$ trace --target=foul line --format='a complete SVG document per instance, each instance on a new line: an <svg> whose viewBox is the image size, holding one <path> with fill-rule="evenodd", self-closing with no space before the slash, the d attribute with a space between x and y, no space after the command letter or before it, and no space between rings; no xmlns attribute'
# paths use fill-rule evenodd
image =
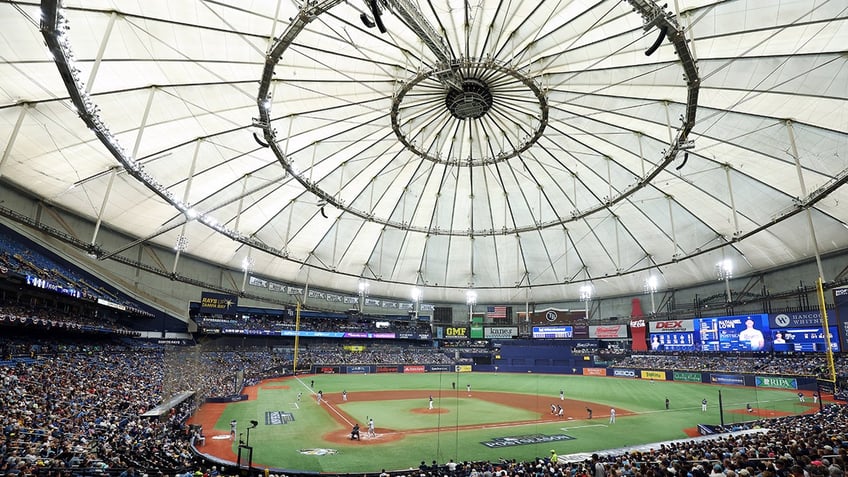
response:
<svg viewBox="0 0 848 477"><path fill-rule="evenodd" d="M608 425L604 424L592 424L590 425L577 426L569 427L564 427L560 428L560 430L567 431L573 429L587 428L596 427L608 427Z"/></svg>

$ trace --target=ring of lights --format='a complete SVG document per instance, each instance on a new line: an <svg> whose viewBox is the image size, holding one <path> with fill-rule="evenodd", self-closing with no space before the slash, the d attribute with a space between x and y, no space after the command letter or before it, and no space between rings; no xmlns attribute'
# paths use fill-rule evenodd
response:
<svg viewBox="0 0 848 477"><path fill-rule="evenodd" d="M435 162L450 165L481 165L504 161L517 156L532 146L542 136L548 121L548 103L545 94L536 82L516 69L489 59L484 60L466 59L455 63L451 66L462 73L464 89L444 91L434 87L436 70L423 71L403 84L392 99L391 122L393 131L406 148L421 158ZM446 157L429 152L420 146L416 138L426 135L430 123L444 124L451 120L478 121L490 120L499 115L506 118L506 113L501 112L505 92L509 92L511 103L524 102L528 122L520 129L497 128L508 135L501 144L509 146L495 154L478 157L462 158L454 156ZM444 103L444 108L439 109L434 117L428 117L426 122L411 126L421 110L432 109L440 103ZM414 105L405 105L404 99L413 93L416 98ZM427 87L417 88L428 83L433 83Z"/></svg>

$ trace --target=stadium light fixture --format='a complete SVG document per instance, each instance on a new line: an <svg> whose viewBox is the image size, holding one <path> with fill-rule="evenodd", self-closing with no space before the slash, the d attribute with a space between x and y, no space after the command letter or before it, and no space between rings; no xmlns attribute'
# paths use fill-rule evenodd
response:
<svg viewBox="0 0 848 477"><path fill-rule="evenodd" d="M469 324L473 319L473 307L477 302L477 293L473 290L468 290L466 293L466 302L469 307Z"/></svg>
<svg viewBox="0 0 848 477"><path fill-rule="evenodd" d="M658 278L654 275L650 275L645 282L645 290L650 294L651 304L651 313L653 316L656 312L654 295L657 290L658 284Z"/></svg>
<svg viewBox="0 0 848 477"><path fill-rule="evenodd" d="M420 308L420 303L422 296L422 291L418 288L413 288L411 291L411 297L413 302L414 310L414 316L416 320L419 314Z"/></svg>
<svg viewBox="0 0 848 477"><path fill-rule="evenodd" d="M724 259L716 264L715 271L716 269L716 275L719 280L724 280L725 284L727 301L728 303L732 302L732 298L729 284L729 280L733 275L733 262L729 259Z"/></svg>
<svg viewBox="0 0 848 477"><path fill-rule="evenodd" d="M594 291L594 287L590 284L586 284L581 286L579 290L580 296L580 300L585 303L585 318L588 322L589 316L589 303L592 299Z"/></svg>
<svg viewBox="0 0 848 477"><path fill-rule="evenodd" d="M362 314L363 312L365 299L368 295L369 285L366 281L360 281L358 285L358 297L359 313Z"/></svg>

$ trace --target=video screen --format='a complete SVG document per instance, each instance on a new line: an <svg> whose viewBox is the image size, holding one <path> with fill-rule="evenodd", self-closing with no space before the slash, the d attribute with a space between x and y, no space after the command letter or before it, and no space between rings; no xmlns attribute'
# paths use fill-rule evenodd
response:
<svg viewBox="0 0 848 477"><path fill-rule="evenodd" d="M573 326L534 326L532 329L532 338L553 339L569 339L573 338Z"/></svg>
<svg viewBox="0 0 848 477"><path fill-rule="evenodd" d="M704 351L762 351L771 349L771 335L768 324L768 314L753 314L751 315L744 315L697 319L695 324L700 338L700 349Z"/></svg>
<svg viewBox="0 0 848 477"><path fill-rule="evenodd" d="M651 349L655 350L676 351L692 351L697 349L694 339L694 333L690 331L688 332L673 332L653 333L651 336Z"/></svg>
<svg viewBox="0 0 848 477"><path fill-rule="evenodd" d="M826 352L825 335L822 327L806 327L802 328L782 328L772 330L771 335L773 350L777 352L787 352L791 351L804 352ZM830 333L831 347L833 352L840 352L836 325L828 327Z"/></svg>

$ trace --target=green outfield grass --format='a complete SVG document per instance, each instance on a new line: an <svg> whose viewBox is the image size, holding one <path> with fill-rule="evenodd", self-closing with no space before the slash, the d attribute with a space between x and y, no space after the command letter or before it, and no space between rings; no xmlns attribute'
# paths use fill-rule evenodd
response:
<svg viewBox="0 0 848 477"><path fill-rule="evenodd" d="M799 414L809 409L811 403L800 403L795 391L616 378L527 374L467 373L432 373L422 374L317 375L259 386L258 399L228 405L215 427L217 431L228 432L231 418L243 424L255 419L261 424L250 433L250 443L254 448L254 465L321 472L358 472L417 467L420 462L509 458L528 459L548 455L553 448L561 455L686 438L685 429L702 424L719 424L721 420L718 404L719 392L723 403L725 424L752 420L753 416L740 411L749 403L763 415ZM326 442L323 435L349 431L349 425L340 425L329 412L338 408L366 429L367 417L374 417L377 428L407 432L396 442L366 441ZM494 439L532 434L569 435L573 440L492 449L480 443ZM553 402L558 405L560 389L564 390L566 399L593 402L594 419L587 421L584 407L565 405L567 419L554 422L539 420ZM525 395L524 406L533 406L537 412L479 400L473 393L484 391L507 392ZM364 401L357 398L365 391L400 391L421 390L420 398L389 401ZM289 411L296 419L284 425L266 425L266 411ZM300 449L335 449L335 455L302 455ZM421 413L413 410L426 409L429 394L443 413ZM333 406L317 406L313 396L320 388ZM618 408L619 415L614 425L608 424L609 407ZM492 424L486 429L456 429L460 426ZM523 425L504 427L496 423L524 421ZM708 412L701 412L701 401L708 399ZM339 395L345 389L349 400L343 403ZM472 384L472 397L467 397L466 384ZM436 427L436 432L412 432ZM303 392L301 402L297 402L297 392ZM665 410L665 398L671 403ZM634 415L622 415L626 409ZM308 386L314 378L314 389Z"/></svg>

